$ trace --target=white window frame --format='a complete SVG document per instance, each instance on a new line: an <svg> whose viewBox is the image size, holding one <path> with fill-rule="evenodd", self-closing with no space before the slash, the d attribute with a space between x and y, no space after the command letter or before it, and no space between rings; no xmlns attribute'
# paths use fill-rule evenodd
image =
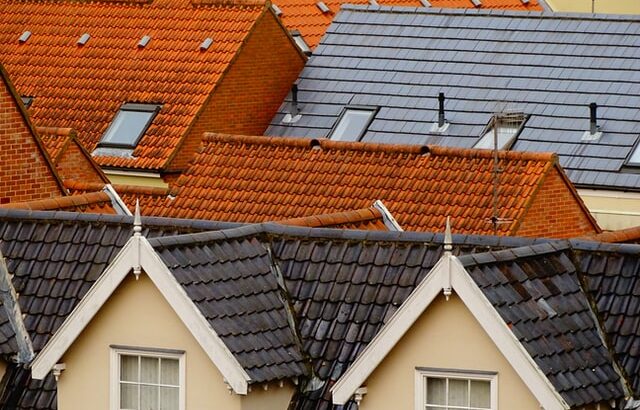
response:
<svg viewBox="0 0 640 410"><path fill-rule="evenodd" d="M177 359L179 363L179 410L185 410L186 397L185 384L186 380L185 357L185 352L180 350L161 349L121 346L116 346L112 345L110 348L110 410L120 410L120 355L126 355L143 356L157 358Z"/></svg>
<svg viewBox="0 0 640 410"><path fill-rule="evenodd" d="M491 410L498 410L498 372L463 370L457 370L419 367L415 369L415 410L425 410L424 381L425 377L456 379L486 381L490 381Z"/></svg>

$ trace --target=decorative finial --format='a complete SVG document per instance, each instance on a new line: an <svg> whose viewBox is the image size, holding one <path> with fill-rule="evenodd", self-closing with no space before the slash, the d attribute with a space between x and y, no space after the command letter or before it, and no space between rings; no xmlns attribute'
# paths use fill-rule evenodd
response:
<svg viewBox="0 0 640 410"><path fill-rule="evenodd" d="M140 212L139 201L137 198L136 200L135 212L134 217L134 229L133 227L134 232L134 236L140 236L141 234L142 228L141 217Z"/></svg>
<svg viewBox="0 0 640 410"><path fill-rule="evenodd" d="M140 254L140 244L142 228L141 217L140 212L139 201L140 200L136 199L136 204L134 216L134 226L133 228L136 247L136 259L133 265L133 272L137 281L141 273Z"/></svg>
<svg viewBox="0 0 640 410"><path fill-rule="evenodd" d="M452 238L450 222L450 217L448 216L447 215L446 224L444 242L444 248L445 252L451 252L453 248L452 245Z"/></svg>

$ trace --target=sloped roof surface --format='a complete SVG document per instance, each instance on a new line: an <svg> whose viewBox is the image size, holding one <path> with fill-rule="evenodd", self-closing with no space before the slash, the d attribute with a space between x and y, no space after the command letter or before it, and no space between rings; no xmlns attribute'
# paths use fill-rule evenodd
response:
<svg viewBox="0 0 640 410"><path fill-rule="evenodd" d="M169 242L158 239L151 241L165 263L196 306L251 378L251 382L256 383L286 379L307 375L295 330L291 328L289 320L293 318L278 282L277 274L272 272L270 259L266 247L256 239L245 241L241 244L236 240L217 244L197 242L175 246L169 237Z"/></svg>
<svg viewBox="0 0 640 410"><path fill-rule="evenodd" d="M556 152L572 181L579 186L640 189L640 174L622 170L640 134L640 22L636 17L575 14L518 13L499 10L409 9L402 10L376 7L345 6L300 75L298 96L302 117L293 124L281 123L290 101L285 102L267 130L266 135L322 138L328 135L346 105L380 106L379 110L363 137L364 141L471 147L482 136L494 113L508 110L524 112L529 117L512 150ZM583 141L582 137L589 128L589 105L592 101L598 104L597 116L603 137L594 141ZM442 134L429 133L438 116L438 95L441 91L446 96L445 109L449 128Z"/></svg>
<svg viewBox="0 0 640 410"><path fill-rule="evenodd" d="M357 209L369 206L376 200L382 200L403 229L419 231L439 230L443 227L447 216L451 216L456 232L476 234L493 233L493 159L490 151L457 149L438 147L403 146L294 139L236 136L209 134L203 140L203 144L188 170L178 179L171 198L143 209L143 213L148 215L248 222L263 222ZM500 192L498 201L501 214L509 223L498 224L499 233L511 233L546 173L555 166L556 158L550 154L501 152Z"/></svg>
<svg viewBox="0 0 640 410"><path fill-rule="evenodd" d="M25 202L10 203L4 205L0 205L0 208L6 208L25 209L37 211L57 211L80 212L104 214L115 214L117 213L112 204L111 198L106 192L100 191L83 194Z"/></svg>
<svg viewBox="0 0 640 410"><path fill-rule="evenodd" d="M318 7L315 0L275 0L273 3L282 10L282 15L279 16L286 27L290 30L298 30L306 42L312 49L316 47L324 33L342 6L346 4L369 4L369 0L328 0L324 2L331 10L324 14ZM520 0L483 0L481 8L511 9L524 11L543 10L536 0L529 1L526 5ZM475 8L471 0L428 0L432 7L457 8ZM384 6L424 7L420 0L379 0L378 4Z"/></svg>
<svg viewBox="0 0 640 410"><path fill-rule="evenodd" d="M619 377L613 365L607 347L598 332L598 325L591 309L589 297L583 293L569 242L555 244L543 244L528 248L522 248L466 256L460 259L474 280L555 388L572 408L598 402L621 398L625 396Z"/></svg>
<svg viewBox="0 0 640 410"><path fill-rule="evenodd" d="M76 129L84 145L89 151L93 150L123 103L129 102L162 104L160 111L132 154L135 159L127 157L102 156L95 159L104 166L158 169L166 162L234 56L264 8L264 3L258 0L233 0L185 1L179 0L78 2L74 1L41 1L1 0L0 6L0 58L13 78L19 93L36 97L29 110L38 126L56 127L62 125ZM206 38L214 39L211 47L204 52L198 47ZM92 36L84 46L76 45L83 32ZM152 37L147 47L137 47L138 42L146 35ZM17 39L26 31L33 33L26 42L20 43Z"/></svg>

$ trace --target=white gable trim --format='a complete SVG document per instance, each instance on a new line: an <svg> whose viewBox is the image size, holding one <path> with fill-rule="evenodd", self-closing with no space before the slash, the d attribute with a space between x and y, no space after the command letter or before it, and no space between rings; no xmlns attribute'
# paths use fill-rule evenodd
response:
<svg viewBox="0 0 640 410"><path fill-rule="evenodd" d="M247 394L248 388L249 376L190 299L152 247L144 237L132 237L62 325L32 363L32 375L34 379L42 380L65 353L125 278L132 270L134 262L139 260L142 268L152 281L221 373L236 394Z"/></svg>
<svg viewBox="0 0 640 410"><path fill-rule="evenodd" d="M351 366L332 388L333 404L344 405L362 385L427 308L441 291L452 288L488 335L496 346L539 402L543 410L567 410L569 407L505 323L456 257L446 253L437 263L429 274L419 285Z"/></svg>

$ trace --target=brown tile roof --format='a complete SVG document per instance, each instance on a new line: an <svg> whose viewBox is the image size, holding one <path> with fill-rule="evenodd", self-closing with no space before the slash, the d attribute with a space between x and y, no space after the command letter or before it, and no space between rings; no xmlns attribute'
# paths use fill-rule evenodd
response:
<svg viewBox="0 0 640 410"><path fill-rule="evenodd" d="M0 208L26 209L37 211L67 211L87 213L116 214L116 212L112 205L111 199L106 192L94 192L83 194L24 202L12 203L0 205Z"/></svg>
<svg viewBox="0 0 640 410"><path fill-rule="evenodd" d="M599 242L614 243L640 243L640 226L637 226L629 228L613 231L608 231L597 234L585 236L584 235L583 239L595 241Z"/></svg>
<svg viewBox="0 0 640 410"><path fill-rule="evenodd" d="M276 0L272 2L282 10L280 17L284 25L290 30L298 30L306 42L312 49L316 47L324 33L343 4L369 4L369 0L324 0L325 4L330 8L330 12L324 13L316 6L317 0ZM521 0L482 0L482 8L519 10L526 11L539 11L543 10L538 1L532 0L527 4L523 4ZM475 8L471 0L429 0L432 7L453 8ZM399 6L422 7L422 3L418 0L377 0L381 6Z"/></svg>
<svg viewBox="0 0 640 410"><path fill-rule="evenodd" d="M104 166L150 169L160 169L175 150L199 111L240 48L257 20L266 10L263 0L210 0L98 1L94 2L63 0L58 1L0 0L0 57L23 94L36 96L29 110L35 121L44 127L64 124L77 130L82 142L89 151L93 150L123 102L161 103L162 108L132 154L137 158L121 157L97 157L96 161ZM199 46L206 38L213 38L213 43L207 51L200 51ZM92 36L85 46L75 44L84 32ZM145 34L152 38L144 49L136 45ZM33 35L23 44L17 39L27 30Z"/></svg>
<svg viewBox="0 0 640 410"><path fill-rule="evenodd" d="M403 229L418 231L442 230L447 216L451 216L455 232L480 234L493 233L493 160L491 151L428 146L408 146L286 138L277 138L207 134L200 150L188 170L180 177L171 191L172 198L142 209L145 215L165 216L241 222L263 222L364 208L379 199L383 201ZM500 217L506 222L498 225L498 233L510 234L516 229L547 173L555 167L561 172L555 155L546 153L500 152L500 186L498 198Z"/></svg>
<svg viewBox="0 0 640 410"><path fill-rule="evenodd" d="M349 211L339 212L327 214L322 214L276 221L281 224L295 226L333 228L346 229L369 230L388 231L389 229L385 224L381 213L376 207L370 207Z"/></svg>

